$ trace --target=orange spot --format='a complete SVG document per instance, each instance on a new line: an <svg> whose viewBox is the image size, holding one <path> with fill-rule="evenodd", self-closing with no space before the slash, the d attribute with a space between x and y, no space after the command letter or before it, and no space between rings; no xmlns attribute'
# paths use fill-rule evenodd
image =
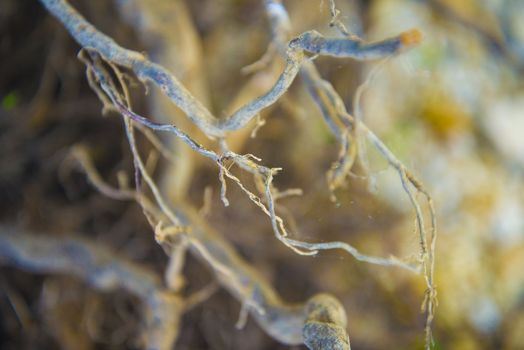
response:
<svg viewBox="0 0 524 350"><path fill-rule="evenodd" d="M400 34L400 40L402 45L405 46L411 46L419 44L423 39L423 35L421 31L417 29L412 29L407 31Z"/></svg>

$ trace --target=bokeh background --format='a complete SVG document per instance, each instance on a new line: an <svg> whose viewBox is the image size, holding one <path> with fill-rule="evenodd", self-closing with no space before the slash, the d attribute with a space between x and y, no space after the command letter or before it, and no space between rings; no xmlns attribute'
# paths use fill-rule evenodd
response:
<svg viewBox="0 0 524 350"><path fill-rule="evenodd" d="M524 16L524 2L517 0L461 1L443 0L337 0L342 22L356 35L375 41L414 27L425 33L421 46L379 65L325 57L315 59L322 76L332 82L351 112L355 91L375 68L376 74L363 96L363 120L426 185L437 207L439 239L437 243L436 274L439 304L434 325L435 349L524 349ZM83 173L65 162L73 144L87 146L99 171L114 185L119 171L132 174L132 161L118 115L102 116L100 103L86 83L84 66L76 57L79 47L36 0L2 0L0 8L0 222L18 230L58 236L77 235L112 248L161 275L168 262L136 204L111 200L94 190ZM229 186L230 207L225 208L218 198L219 184L215 166L186 151L180 151L185 165L176 169L160 162L155 173L168 196L185 198L196 207L201 207L206 187L214 192L205 219L230 241L246 259L267 277L286 301L299 302L318 292L330 292L342 300L348 314L348 327L353 349L423 349L423 317L420 307L425 286L421 278L401 270L367 265L339 252L327 251L314 258L297 256L274 239L269 222L237 188ZM369 148L371 171L369 179L350 178L345 189L337 191L338 202L332 203L324 175L338 155L338 147L299 78L281 100L261 114L266 122L253 140L246 131L233 134L229 141L237 152L256 154L268 165L285 169L275 180L278 188L302 187L304 195L281 200L286 212L291 213L301 238L314 241L343 240L370 254L409 256L417 253L418 241L414 231L414 215L395 172ZM283 66L279 59L252 75L243 75L240 69L261 57L272 39L262 0L211 0L177 1L178 13L163 12L163 20L154 21L161 11L160 0L141 2L152 9L148 35L124 8L126 1L71 1L94 25L126 47L145 52L167 66L219 116L268 89ZM13 266L0 267L0 349L131 349L140 347L140 316L136 298L124 292L99 293L70 276L28 274ZM234 329L240 305L222 289L184 316L177 349L283 349L250 320L243 330ZM329 25L328 0L285 0L295 35L312 28L332 37L339 34ZM185 294L197 291L214 278L198 261L187 258ZM132 89L135 108L147 115L170 112L162 100L146 96L139 86ZM168 116L200 141L207 142L177 110ZM239 172L240 179L249 183L250 175Z"/></svg>

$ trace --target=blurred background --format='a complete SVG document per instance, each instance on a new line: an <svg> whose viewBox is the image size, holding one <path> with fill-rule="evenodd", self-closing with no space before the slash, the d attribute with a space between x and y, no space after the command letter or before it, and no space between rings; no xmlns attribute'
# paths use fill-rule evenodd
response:
<svg viewBox="0 0 524 350"><path fill-rule="evenodd" d="M524 2L519 0L460 1L444 0L338 0L339 18L351 32L367 40L381 40L416 26L425 34L421 45L384 63L358 63L351 60L320 57L315 60L322 76L331 82L351 112L355 91L379 64L362 100L364 121L424 184L432 195L437 209L438 229L436 276L439 303L434 324L435 349L524 349L524 21ZM161 276L168 261L136 203L109 200L91 186L82 172L67 161L71 146L81 144L88 149L97 168L108 182L116 184L119 171L132 175L132 160L118 114L101 115L101 104L86 82L84 65L76 58L79 48L61 25L35 0L1 0L0 11L0 222L19 231L61 237L76 235L111 248ZM315 258L298 256L275 240L268 219L234 186L228 186L229 208L221 204L216 166L185 149L179 148L180 166L158 163L155 174L169 198L182 198L198 208L203 206L205 189L213 195L202 215L266 277L287 302L300 302L319 292L330 292L343 302L348 315L348 329L353 349L422 349L424 316L419 312L425 287L422 278L401 270L367 265L337 251L323 251ZM250 130L233 133L228 140L235 152L257 154L266 165L285 169L274 181L279 188L300 187L305 194L280 201L301 239L313 241L342 240L369 254L406 257L418 253L413 212L396 173L369 147L370 179L350 178L345 189L336 191L337 202L331 202L325 174L337 157L339 147L329 131L299 78L284 97L261 114L266 123L252 139ZM270 88L284 65L278 58L250 76L240 70L263 56L272 37L262 0L70 1L95 26L125 47L147 52L151 59L167 66L215 115L224 115ZM136 298L125 292L101 293L70 276L29 274L12 265L0 267L0 349L140 349L140 316ZM228 293L220 289L184 316L176 349L287 349L267 336L251 319L243 330L234 329L240 306ZM286 0L294 35L313 28L329 37L339 35L330 25L328 1ZM174 122L201 142L211 144L182 114L153 92L147 95L139 85L132 90L134 108L142 114ZM191 294L214 279L205 266L189 257L184 269L186 280L184 293ZM248 184L250 175L239 170L238 177Z"/></svg>

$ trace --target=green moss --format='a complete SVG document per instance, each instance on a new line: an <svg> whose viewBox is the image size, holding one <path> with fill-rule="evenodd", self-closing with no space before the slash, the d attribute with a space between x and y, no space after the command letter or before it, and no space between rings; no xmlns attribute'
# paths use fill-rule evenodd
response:
<svg viewBox="0 0 524 350"><path fill-rule="evenodd" d="M2 100L2 107L5 111L9 111L16 107L18 104L19 100L17 95L15 92L11 92L3 97Z"/></svg>

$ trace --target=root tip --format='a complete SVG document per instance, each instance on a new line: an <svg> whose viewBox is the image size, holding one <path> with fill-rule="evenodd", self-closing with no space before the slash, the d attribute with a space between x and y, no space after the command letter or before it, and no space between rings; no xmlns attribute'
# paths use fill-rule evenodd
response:
<svg viewBox="0 0 524 350"><path fill-rule="evenodd" d="M402 45L406 47L417 45L424 39L424 35L423 34L420 30L416 29L412 29L407 31L400 34L400 40Z"/></svg>

